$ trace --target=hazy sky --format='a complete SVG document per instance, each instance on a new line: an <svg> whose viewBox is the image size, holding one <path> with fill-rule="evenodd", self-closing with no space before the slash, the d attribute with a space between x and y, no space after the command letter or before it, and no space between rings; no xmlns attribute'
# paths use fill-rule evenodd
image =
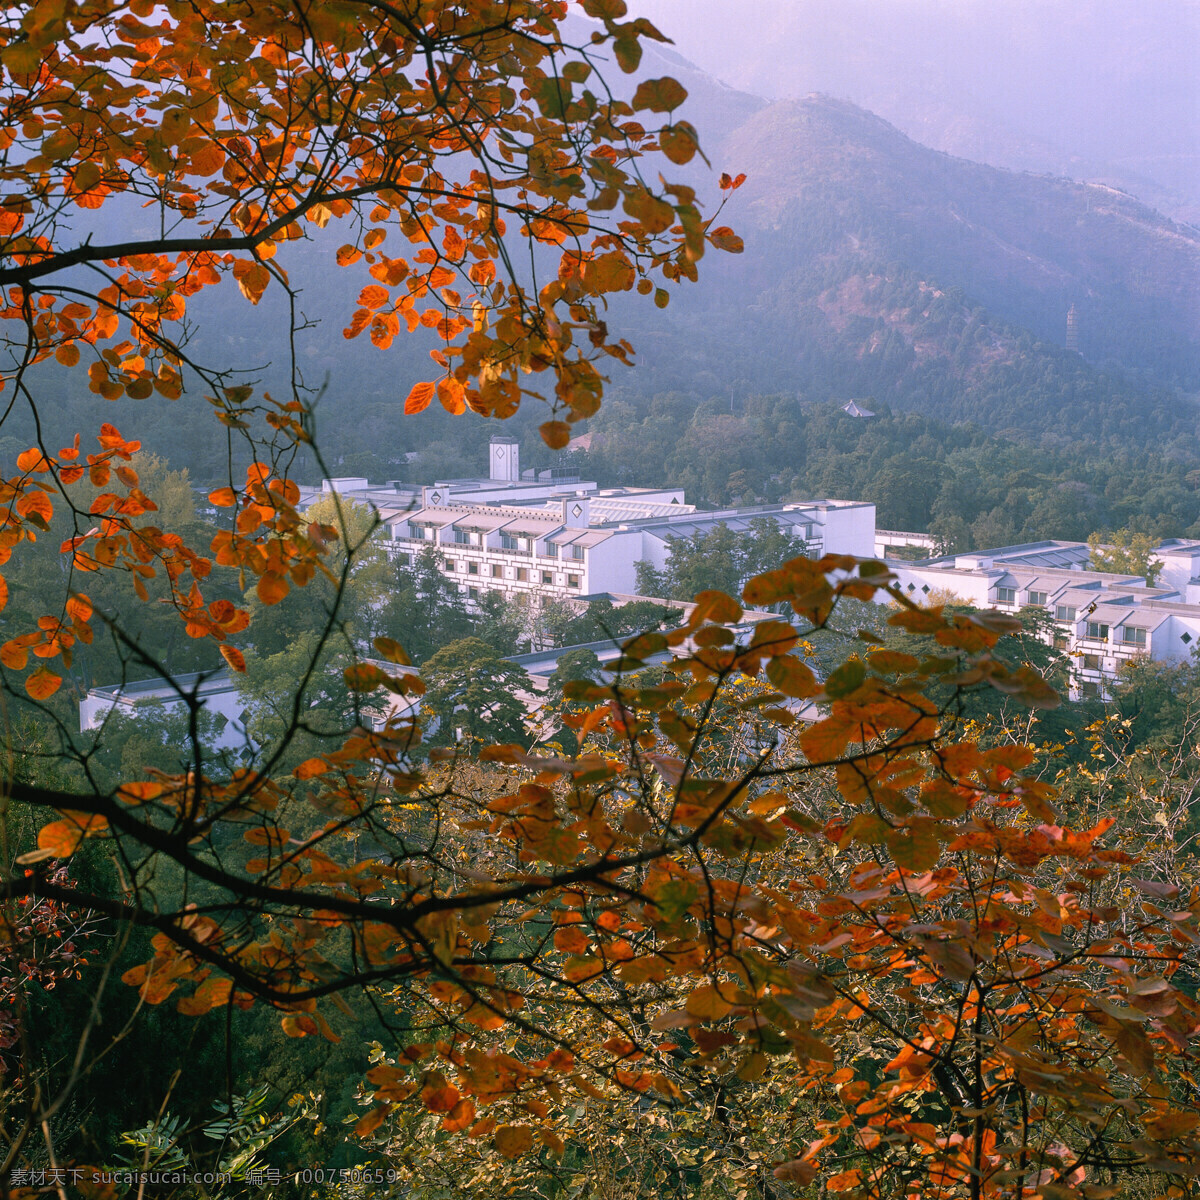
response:
<svg viewBox="0 0 1200 1200"><path fill-rule="evenodd" d="M929 142L1008 135L1049 143L1069 154L1148 173L1165 186L1191 191L1200 176L1200 0L629 0L631 12L651 18L676 44L678 51L727 83L770 98L824 91L856 101Z"/></svg>

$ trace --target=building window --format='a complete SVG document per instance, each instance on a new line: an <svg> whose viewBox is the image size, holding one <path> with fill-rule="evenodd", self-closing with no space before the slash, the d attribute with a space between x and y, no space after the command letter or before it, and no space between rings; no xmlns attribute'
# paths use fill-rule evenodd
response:
<svg viewBox="0 0 1200 1200"><path fill-rule="evenodd" d="M471 600L477 601L479 597L479 589L471 586L468 590L468 595Z"/></svg>
<svg viewBox="0 0 1200 1200"><path fill-rule="evenodd" d="M443 568L446 572L451 573L455 570L455 563L451 560L444 560L443 564Z"/></svg>
<svg viewBox="0 0 1200 1200"><path fill-rule="evenodd" d="M542 584L549 585L553 584L553 573L544 570L541 575Z"/></svg>
<svg viewBox="0 0 1200 1200"><path fill-rule="evenodd" d="M570 548L570 559L578 561L583 561L585 552L583 546L576 544L572 544Z"/></svg>
<svg viewBox="0 0 1200 1200"><path fill-rule="evenodd" d="M1014 604L1016 601L1016 592L1015 588L1009 587L996 587L996 602L1000 604Z"/></svg>
<svg viewBox="0 0 1200 1200"><path fill-rule="evenodd" d="M502 532L500 535L500 544L502 549L510 550L514 550L518 549L518 542L516 538L508 534Z"/></svg>
<svg viewBox="0 0 1200 1200"><path fill-rule="evenodd" d="M467 530L453 529L453 540L455 544L466 545L471 541Z"/></svg>
<svg viewBox="0 0 1200 1200"><path fill-rule="evenodd" d="M1076 620L1076 609L1074 606L1058 605L1055 611L1055 620L1062 622L1072 622Z"/></svg>
<svg viewBox="0 0 1200 1200"><path fill-rule="evenodd" d="M521 567L516 569L516 577L517 581L524 582L528 582L528 569Z"/></svg>
<svg viewBox="0 0 1200 1200"><path fill-rule="evenodd" d="M1092 654L1084 654L1081 661L1084 669L1097 671L1101 669L1101 661L1100 656Z"/></svg>
<svg viewBox="0 0 1200 1200"><path fill-rule="evenodd" d="M498 564L493 564L491 567L491 577L497 579L503 577L503 568Z"/></svg>
<svg viewBox="0 0 1200 1200"><path fill-rule="evenodd" d="M551 543L546 543L544 549L544 556L554 558L558 557L558 548L557 544Z"/></svg>
<svg viewBox="0 0 1200 1200"><path fill-rule="evenodd" d="M1124 644L1145 647L1147 643L1147 631L1144 627L1128 626L1123 626L1123 639Z"/></svg>
<svg viewBox="0 0 1200 1200"><path fill-rule="evenodd" d="M1109 625L1097 622L1088 622L1086 628L1086 638L1094 640L1107 640L1109 635Z"/></svg>
<svg viewBox="0 0 1200 1200"><path fill-rule="evenodd" d="M468 565L468 573L472 575L477 575L479 572L478 564L474 562L470 562Z"/></svg>
<svg viewBox="0 0 1200 1200"><path fill-rule="evenodd" d="M1181 640L1185 645L1190 643L1193 639L1189 633L1186 632L1181 635Z"/></svg>
<svg viewBox="0 0 1200 1200"><path fill-rule="evenodd" d="M1028 599L1028 605L1045 606L1048 601L1048 593L1045 591L1030 591L1027 593Z"/></svg>
<svg viewBox="0 0 1200 1200"><path fill-rule="evenodd" d="M1080 688L1081 697L1085 699L1097 699L1101 698L1100 688L1098 682L1092 681L1082 681Z"/></svg>
<svg viewBox="0 0 1200 1200"><path fill-rule="evenodd" d="M1053 639L1053 648L1058 651L1062 651L1066 650L1068 643L1067 637L1063 634L1056 634Z"/></svg>
<svg viewBox="0 0 1200 1200"><path fill-rule="evenodd" d="M580 577L576 575L568 575L568 586L571 588L580 588Z"/></svg>

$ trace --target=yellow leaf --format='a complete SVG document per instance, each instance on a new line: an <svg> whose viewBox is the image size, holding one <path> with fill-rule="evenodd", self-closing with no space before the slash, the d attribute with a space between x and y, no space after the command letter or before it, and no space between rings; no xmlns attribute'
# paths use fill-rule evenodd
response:
<svg viewBox="0 0 1200 1200"><path fill-rule="evenodd" d="M733 1007L723 998L716 987L706 984L694 990L689 996L685 1006L688 1013L693 1016L705 1019L719 1019L727 1015Z"/></svg>
<svg viewBox="0 0 1200 1200"><path fill-rule="evenodd" d="M385 636L381 636L374 639L373 644L378 653L387 661L406 666L411 664L411 660L399 642Z"/></svg>

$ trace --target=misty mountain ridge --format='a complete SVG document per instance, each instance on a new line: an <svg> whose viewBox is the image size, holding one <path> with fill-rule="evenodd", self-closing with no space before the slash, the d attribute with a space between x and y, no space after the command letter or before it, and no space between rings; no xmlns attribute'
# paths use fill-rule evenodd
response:
<svg viewBox="0 0 1200 1200"><path fill-rule="evenodd" d="M1130 195L1104 185L1012 172L956 158L920 145L883 120L847 102L816 96L776 103L753 117L722 144L719 157L749 176L728 216L757 246L746 252L776 280L781 269L803 269L846 259L903 264L943 288L957 288L997 316L1027 327L1043 340L1064 344L1068 309L1077 309L1080 351L1092 362L1106 361L1142 372L1160 382L1194 388L1200 384L1200 230L1172 221Z"/></svg>
<svg viewBox="0 0 1200 1200"><path fill-rule="evenodd" d="M882 116L922 144L992 165L1106 182L1133 193L1176 218L1200 222L1200 108L1196 101L1196 57L1200 39L1200 6L1193 0L1025 0L874 0L756 0L749 18L736 0L633 0L632 7L672 35L681 54L724 81L778 101L817 92L845 98Z"/></svg>

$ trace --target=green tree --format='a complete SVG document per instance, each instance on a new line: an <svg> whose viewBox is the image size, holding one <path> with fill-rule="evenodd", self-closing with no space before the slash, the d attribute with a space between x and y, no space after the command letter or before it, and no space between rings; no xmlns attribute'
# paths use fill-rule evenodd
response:
<svg viewBox="0 0 1200 1200"><path fill-rule="evenodd" d="M706 532L698 532L687 538L672 536L668 537L669 557L665 566L659 570L646 560L636 564L638 589L644 594L678 600L689 600L701 591L713 590L736 592L747 579L804 553L804 540L785 530L778 522L766 517L751 518L747 531L735 531L722 521Z"/></svg>
<svg viewBox="0 0 1200 1200"><path fill-rule="evenodd" d="M384 573L383 599L372 615L373 630L400 642L414 662L423 662L443 646L474 633L474 622L456 585L446 578L441 557L432 547L425 547L410 564L395 558L389 562Z"/></svg>
<svg viewBox="0 0 1200 1200"><path fill-rule="evenodd" d="M532 693L532 687L527 674L522 668L505 660L493 645L477 637L469 637L448 644L431 656L423 666L421 674L425 689L421 707L432 733L429 739L433 744L446 745L461 741L489 743L521 743L528 740L525 703L517 693Z"/></svg>
<svg viewBox="0 0 1200 1200"><path fill-rule="evenodd" d="M1152 557L1161 539L1150 534L1137 532L1130 528L1123 528L1110 533L1094 532L1087 539L1090 550L1089 567L1094 570L1144 577L1148 585L1153 585L1162 568L1162 563L1153 562Z"/></svg>
<svg viewBox="0 0 1200 1200"><path fill-rule="evenodd" d="M556 740L568 753L576 753L580 746L574 729L563 719L565 714L582 711L580 707L566 697L567 684L578 682L598 683L603 680L602 666L595 652L589 649L575 649L561 656L549 678L542 712L545 718L542 741Z"/></svg>
<svg viewBox="0 0 1200 1200"><path fill-rule="evenodd" d="M326 571L317 571L305 588L292 588L281 600L257 587L248 591L245 597L255 652L261 659L287 651L300 635L311 635L315 640L330 639L338 641L343 649L365 651L377 621L376 614L390 584L388 563L378 519L370 509L332 494L317 501L302 514L305 522L318 523L331 532L332 550L326 555Z"/></svg>

